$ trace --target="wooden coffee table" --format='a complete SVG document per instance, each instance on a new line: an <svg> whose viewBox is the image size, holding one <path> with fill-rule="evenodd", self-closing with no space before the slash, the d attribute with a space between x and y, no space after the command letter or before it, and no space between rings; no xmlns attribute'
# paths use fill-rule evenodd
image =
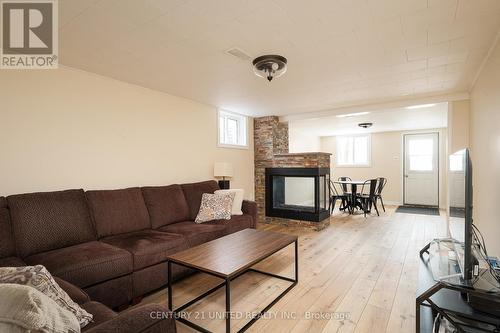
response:
<svg viewBox="0 0 500 333"><path fill-rule="evenodd" d="M196 324L191 322L181 315L182 311L221 288L225 286L226 313L225 311L226 333L230 333L230 316L231 312L230 291L230 282L249 271L263 274L293 283L246 324L237 332L242 332L246 330L298 283L298 237L290 235L252 229L246 229L169 256L168 261L168 306L176 315L177 320L201 332L211 332ZM172 278L171 274L173 263L218 277L224 280L218 285L179 307L173 309L172 298ZM295 278L290 278L261 271L251 267L291 244L295 243Z"/></svg>

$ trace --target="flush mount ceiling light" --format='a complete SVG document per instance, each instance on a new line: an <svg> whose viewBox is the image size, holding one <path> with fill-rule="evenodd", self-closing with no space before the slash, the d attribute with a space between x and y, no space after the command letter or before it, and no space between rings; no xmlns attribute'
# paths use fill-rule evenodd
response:
<svg viewBox="0 0 500 333"><path fill-rule="evenodd" d="M287 68L287 60L285 57L278 55L264 55L259 57L258 57L253 60L254 72L257 75L261 77L267 78L268 81L272 81L272 79L278 77L282 75L286 72Z"/></svg>
<svg viewBox="0 0 500 333"><path fill-rule="evenodd" d="M359 116L368 114L371 112L359 112L357 113L353 113L337 115L336 117L341 118L345 118Z"/></svg>
<svg viewBox="0 0 500 333"><path fill-rule="evenodd" d="M371 127L374 124L370 122L366 122L368 123L359 123L358 126L366 129L367 128Z"/></svg>
<svg viewBox="0 0 500 333"><path fill-rule="evenodd" d="M415 105L406 107L406 109L411 109L409 110L413 109L426 108L435 106L437 104L424 104L420 105Z"/></svg>

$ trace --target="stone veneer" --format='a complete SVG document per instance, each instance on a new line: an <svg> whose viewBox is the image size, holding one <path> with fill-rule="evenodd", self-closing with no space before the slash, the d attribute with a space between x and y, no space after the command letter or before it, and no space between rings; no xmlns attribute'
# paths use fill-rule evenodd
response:
<svg viewBox="0 0 500 333"><path fill-rule="evenodd" d="M265 169L275 167L315 167L330 168L330 154L317 152L303 153L289 153L288 123L279 122L278 116L269 116L254 119L254 140L255 172L255 200L258 206L258 219L260 223L283 224L293 226L300 226L311 227L318 231L329 225L329 218L319 222L301 221L265 216Z"/></svg>

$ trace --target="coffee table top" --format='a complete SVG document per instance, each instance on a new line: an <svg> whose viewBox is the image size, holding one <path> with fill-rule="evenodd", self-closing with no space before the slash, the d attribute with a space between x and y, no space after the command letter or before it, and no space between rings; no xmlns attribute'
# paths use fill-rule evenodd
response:
<svg viewBox="0 0 500 333"><path fill-rule="evenodd" d="M168 260L203 271L214 274L223 278L230 278L247 269L274 253L295 242L299 238L296 236L260 230L250 229L246 229L168 256Z"/></svg>

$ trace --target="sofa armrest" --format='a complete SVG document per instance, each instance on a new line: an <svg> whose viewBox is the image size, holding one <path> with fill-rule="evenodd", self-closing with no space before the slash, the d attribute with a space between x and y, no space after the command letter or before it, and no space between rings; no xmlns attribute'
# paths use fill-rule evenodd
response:
<svg viewBox="0 0 500 333"><path fill-rule="evenodd" d="M244 199L242 206L242 212L245 214L252 216L253 223L252 227L255 228L256 228L257 224L257 204L255 201L245 200Z"/></svg>
<svg viewBox="0 0 500 333"><path fill-rule="evenodd" d="M155 333L159 332L166 333L176 333L176 324L172 313L165 307L158 304L148 304L136 307L121 312L115 317L111 319L93 327L84 333L107 333L111 332L130 333Z"/></svg>
<svg viewBox="0 0 500 333"><path fill-rule="evenodd" d="M59 286L66 292L73 301L80 305L90 301L90 297L83 290L76 286L68 282L57 277L54 277L54 279Z"/></svg>

